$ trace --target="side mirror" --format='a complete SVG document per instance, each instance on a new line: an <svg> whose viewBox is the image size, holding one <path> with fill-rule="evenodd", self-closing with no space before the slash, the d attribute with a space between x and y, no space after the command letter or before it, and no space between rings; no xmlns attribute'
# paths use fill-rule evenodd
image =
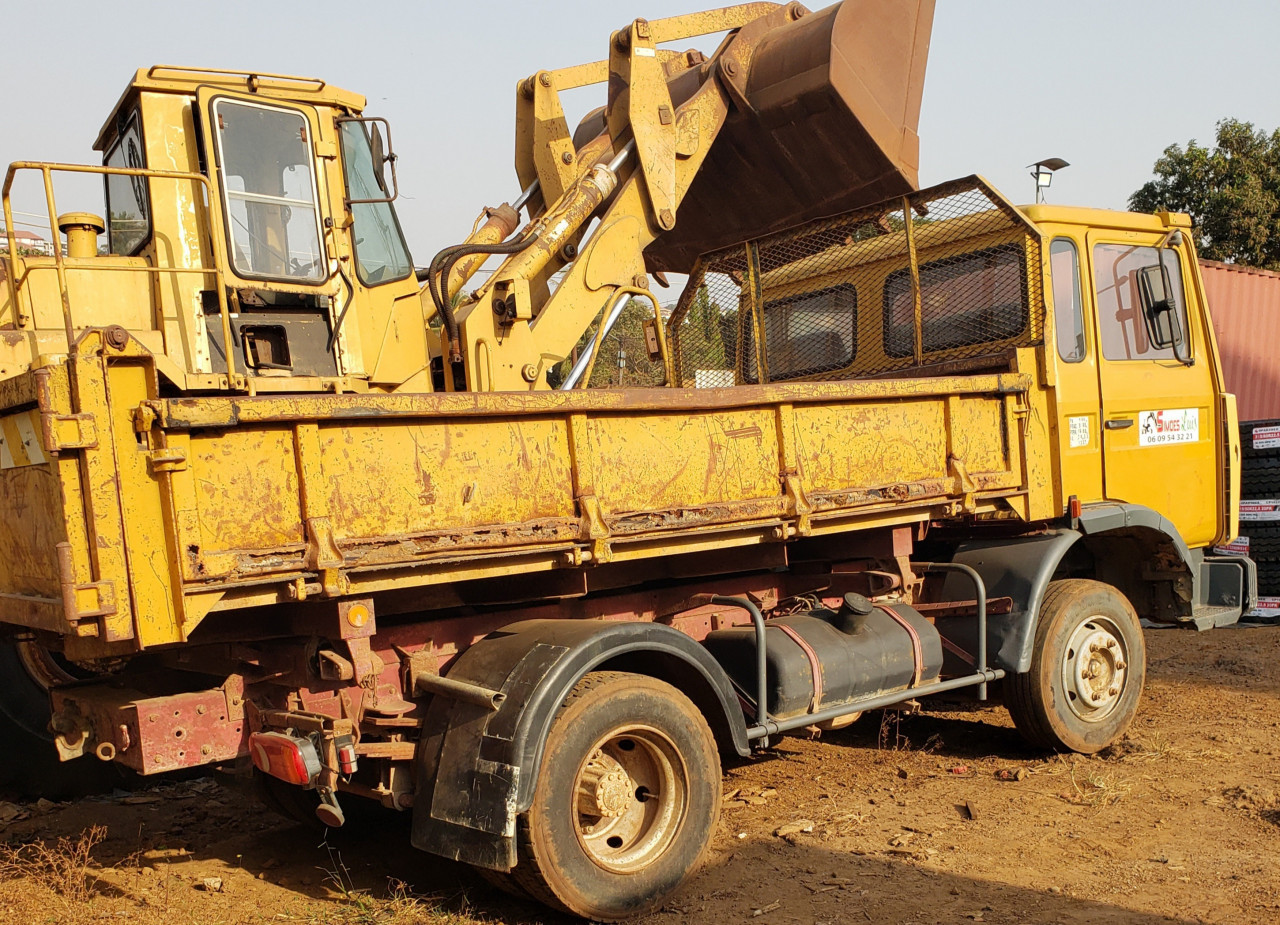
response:
<svg viewBox="0 0 1280 925"><path fill-rule="evenodd" d="M1167 267L1162 263L1137 269L1138 290L1143 316L1150 340L1154 346L1164 349L1172 348L1177 359L1181 362L1189 365L1190 359L1182 326L1181 311L1176 299Z"/></svg>
<svg viewBox="0 0 1280 925"><path fill-rule="evenodd" d="M386 118L345 117L337 120L343 147L344 164L348 173L348 193L351 189L351 171L363 169L372 172L372 178L382 196L359 198L346 198L346 205L391 202L398 198L398 183L396 173L396 155L392 149L390 128ZM390 165L390 177L388 181L386 165ZM368 161L360 165L367 153Z"/></svg>
<svg viewBox="0 0 1280 925"><path fill-rule="evenodd" d="M386 176L386 164L388 159L385 153L385 148L381 131L376 121L369 123L371 152L375 179L379 187L384 193L388 191Z"/></svg>

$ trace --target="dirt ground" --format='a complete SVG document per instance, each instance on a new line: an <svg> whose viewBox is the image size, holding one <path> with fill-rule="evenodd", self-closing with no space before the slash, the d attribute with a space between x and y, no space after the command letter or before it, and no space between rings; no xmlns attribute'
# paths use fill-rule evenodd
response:
<svg viewBox="0 0 1280 925"><path fill-rule="evenodd" d="M1101 758L1044 757L1023 745L1000 708L866 716L851 729L815 740L786 739L771 753L727 768L721 830L707 867L646 925L753 923L920 923L1274 923L1280 915L1280 627L1250 627L1199 634L1178 630L1148 630L1150 677L1139 717L1126 741ZM372 925L563 922L560 918L498 894L464 868L409 849L405 820L396 817L378 833L322 840L303 827L277 820L226 781L202 779L64 805L0 805L0 923L124 922L163 925L297 922Z"/></svg>

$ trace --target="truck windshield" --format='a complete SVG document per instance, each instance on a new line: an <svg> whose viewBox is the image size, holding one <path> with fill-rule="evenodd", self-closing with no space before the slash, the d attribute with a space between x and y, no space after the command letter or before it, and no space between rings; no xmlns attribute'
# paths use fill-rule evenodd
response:
<svg viewBox="0 0 1280 925"><path fill-rule="evenodd" d="M308 121L302 111L218 98L212 105L219 167L233 266L238 275L248 278L276 279L297 282L320 282L328 275L323 253Z"/></svg>
<svg viewBox="0 0 1280 925"><path fill-rule="evenodd" d="M412 262L393 208L389 202L354 202L350 206L354 223L353 233L358 277L366 287L403 279L412 271ZM347 195L349 200L380 199L388 195L378 182L369 137L364 123L352 120L339 123L344 167L348 190Z"/></svg>

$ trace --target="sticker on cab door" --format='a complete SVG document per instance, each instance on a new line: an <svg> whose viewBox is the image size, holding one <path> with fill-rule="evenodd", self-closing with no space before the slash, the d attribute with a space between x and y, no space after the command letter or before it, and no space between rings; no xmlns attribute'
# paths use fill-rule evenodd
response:
<svg viewBox="0 0 1280 925"><path fill-rule="evenodd" d="M1199 442L1199 409L1171 409L1140 412L1139 418L1139 446L1153 446Z"/></svg>
<svg viewBox="0 0 1280 925"><path fill-rule="evenodd" d="M1068 418L1069 428L1069 448L1075 448L1086 447L1090 445L1090 421L1088 416L1073 416Z"/></svg>
<svg viewBox="0 0 1280 925"><path fill-rule="evenodd" d="M1252 445L1254 449L1266 449L1280 447L1280 426L1270 425L1272 426L1254 427L1252 434Z"/></svg>
<svg viewBox="0 0 1280 925"><path fill-rule="evenodd" d="M1239 515L1239 520L1243 522L1260 522L1280 520L1280 500L1274 499L1264 500L1246 500L1240 502Z"/></svg>

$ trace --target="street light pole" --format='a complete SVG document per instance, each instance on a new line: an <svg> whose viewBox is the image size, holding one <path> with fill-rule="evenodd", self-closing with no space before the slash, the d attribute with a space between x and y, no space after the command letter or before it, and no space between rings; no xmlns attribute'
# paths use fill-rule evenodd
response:
<svg viewBox="0 0 1280 925"><path fill-rule="evenodd" d="M1036 180L1036 203L1040 204L1045 202L1044 196L1045 192L1051 185L1054 173L1058 170L1071 166L1064 159L1054 157L1042 160L1027 166L1031 171L1031 176Z"/></svg>

